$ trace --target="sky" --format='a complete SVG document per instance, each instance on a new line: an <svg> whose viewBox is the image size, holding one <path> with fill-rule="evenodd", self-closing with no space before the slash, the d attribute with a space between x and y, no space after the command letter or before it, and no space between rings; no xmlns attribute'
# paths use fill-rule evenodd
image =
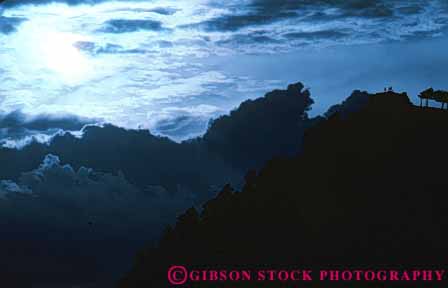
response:
<svg viewBox="0 0 448 288"><path fill-rule="evenodd" d="M391 86L400 91L407 91L414 100L419 92L431 86L437 89L446 89L448 58L447 48L448 2L444 0L231 0L224 1L212 0L57 0L6 0L0 6L0 114L20 113L31 119L37 115L74 115L84 119L109 122L121 127L149 129L152 133L168 136L175 140L181 140L200 135L205 131L208 121L235 108L243 100L262 96L267 92L276 88L283 89L290 83L300 81L309 87L315 102L311 115L323 114L328 107L341 101L356 89L375 92Z"/></svg>

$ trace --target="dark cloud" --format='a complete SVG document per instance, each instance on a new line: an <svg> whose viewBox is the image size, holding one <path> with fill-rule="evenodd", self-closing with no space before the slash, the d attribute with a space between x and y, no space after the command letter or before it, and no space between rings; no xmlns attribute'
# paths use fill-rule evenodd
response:
<svg viewBox="0 0 448 288"><path fill-rule="evenodd" d="M78 130L82 129L85 125L90 124L96 123L98 120L83 118L78 116L70 115L60 115L40 114L35 116L31 116L24 114L21 110L17 110L9 113L0 114L0 128L17 129L23 128L37 130L46 130L52 128L58 128L66 130Z"/></svg>
<svg viewBox="0 0 448 288"><path fill-rule="evenodd" d="M156 239L162 227L169 224L176 214L192 204L193 200L185 193L174 196L161 187L149 186L143 191L129 183L123 174L102 173L89 168L81 167L75 170L70 164L63 164L56 155L49 154L45 156L38 167L22 174L17 181L0 180L0 224L3 236L0 240L1 265L8 265L9 271L19 271L23 277L27 276L36 285L43 279L47 281L79 281L91 275L91 271L96 271L96 276L103 271L124 271L137 243L142 244L150 239ZM9 256L7 245L11 241L16 247L19 240L21 249L28 251L22 255ZM81 242L84 251L80 254L77 248ZM106 261L96 261L100 256ZM61 271L61 275L55 275L55 271ZM99 239L107 239L107 245L103 241ZM117 256L124 261L116 261ZM62 260L57 255L64 255ZM85 261L90 262L86 267Z"/></svg>
<svg viewBox="0 0 448 288"><path fill-rule="evenodd" d="M227 115L218 118L213 121L203 138L208 149L228 160L236 167L258 167L274 156L294 155L300 152L304 131L309 121L307 111L311 110L311 106L314 102L309 92L302 83L296 83L288 86L286 90L275 90L267 93L264 97L243 102L239 107Z"/></svg>
<svg viewBox="0 0 448 288"><path fill-rule="evenodd" d="M245 44L264 44L280 42L280 40L272 38L269 34L262 31L257 31L259 32L255 32L247 34L237 34L233 35L228 39L218 41L217 44L224 45L230 44L234 47L238 45Z"/></svg>
<svg viewBox="0 0 448 288"><path fill-rule="evenodd" d="M411 6L407 6L398 8L397 11L400 13L408 15L417 14L421 12L424 8L422 6L418 5L413 5Z"/></svg>
<svg viewBox="0 0 448 288"><path fill-rule="evenodd" d="M74 42L73 46L81 50L91 53L96 53L97 48L98 50L96 43L87 41L79 41L75 43ZM116 48L120 48L122 47L118 47Z"/></svg>
<svg viewBox="0 0 448 288"><path fill-rule="evenodd" d="M160 48L169 48L173 47L173 43L171 41L161 40L163 41L158 41L158 44Z"/></svg>
<svg viewBox="0 0 448 288"><path fill-rule="evenodd" d="M17 179L22 171L27 171L37 165L46 154L58 155L63 162L70 163L76 170L83 166L111 173L122 171L129 181L142 189L149 185L159 184L172 194L187 191L198 193L200 199L208 196L210 185L219 185L237 179L240 172L261 165L266 160L275 155L288 154L299 149L301 136L307 120L306 113L312 102L307 92L301 90L302 85L292 85L286 90L276 90L257 100L246 101L228 115L213 121L204 137L181 143L176 143L166 138L154 136L144 130L128 130L110 125L98 126L86 126L82 131L82 137L77 137L69 133L55 136L48 144L31 143L20 150L4 148L0 149L0 159L26 159L26 161L16 161L7 167L0 167L0 179ZM157 126L164 134L175 133L182 131L193 134L207 125L208 117L202 117L203 113L181 109L180 117L169 117L159 120ZM19 126L14 122L27 123L23 120L17 121L17 117L12 117L14 121L11 126ZM259 142L264 144L254 150L253 144ZM237 155L235 149L241 146ZM175 110L174 116L180 116ZM261 111L254 115L253 111ZM76 126L67 128L80 128Z"/></svg>
<svg viewBox="0 0 448 288"><path fill-rule="evenodd" d="M28 4L37 5L53 3L65 3L69 5L89 4L91 5L103 2L109 1L111 0L6 0L2 5L7 8L10 7L24 5L30 5Z"/></svg>
<svg viewBox="0 0 448 288"><path fill-rule="evenodd" d="M187 206L192 204L190 195L177 195L185 197L172 198L163 187L149 186L144 190L140 190L128 182L122 173L112 174L99 172L89 168L81 167L76 170L69 164L62 164L58 156L49 154L44 157L38 168L28 172L22 173L17 182L6 180L0 181L0 188L3 195L3 199L18 203L30 201L29 204L48 208L43 210L36 217L48 218L43 213L54 214L47 209L60 209L60 207L69 207L73 211L67 210L60 217L72 217L78 214L82 219L54 219L55 222L61 222L67 224L76 224L70 221L82 221L77 224L87 224L88 220L96 220L98 224L119 227L125 230L141 222L142 219L132 219L132 217L142 217L153 223L160 223L168 220L163 215L163 211L169 204L173 209L176 205L176 200L188 202ZM16 213L26 217L27 211L20 209ZM59 202L61 206L51 206L54 201ZM22 198L25 193L30 198ZM18 194L23 194L18 199Z"/></svg>
<svg viewBox="0 0 448 288"><path fill-rule="evenodd" d="M126 49L120 45L109 43L103 44L105 45L100 45L94 42L84 41L81 41L74 43L74 46L80 50L86 52L90 54L141 54L147 52L146 50L140 49Z"/></svg>
<svg viewBox="0 0 448 288"><path fill-rule="evenodd" d="M380 21L387 21L396 20L396 17L403 17L420 13L423 11L424 2L420 1L409 2L398 0L391 1L379 0L319 0L315 1L307 0L254 0L242 8L240 4L233 6L228 6L230 13L191 25L207 31L235 31L245 28L273 23L278 21L290 19L300 19L303 21L327 21L337 19L355 18L370 19L376 19ZM212 5L219 6L219 2L212 2ZM332 9L330 13L325 10Z"/></svg>
<svg viewBox="0 0 448 288"><path fill-rule="evenodd" d="M435 29L437 30L429 31L415 31L406 35L402 35L403 39L410 40L419 40L432 38L439 33L443 33L445 31L442 29Z"/></svg>
<svg viewBox="0 0 448 288"><path fill-rule="evenodd" d="M283 34L283 36L289 39L299 39L310 40L329 39L337 39L346 37L350 35L350 33L345 31L335 30L319 30L321 31L305 32L295 32Z"/></svg>
<svg viewBox="0 0 448 288"><path fill-rule="evenodd" d="M220 16L195 25L208 31L235 31L247 27L258 25L269 24L278 21L291 18L295 18L299 16L305 16L308 11L320 11L324 8L339 8L341 11L339 16L380 17L393 16L393 11L380 1L371 1L357 0L349 1L327 0L320 0L316 1L306 0L295 1L289 0L253 0L246 8L247 13L240 15L231 14ZM242 9L235 8L235 13L239 13Z"/></svg>
<svg viewBox="0 0 448 288"><path fill-rule="evenodd" d="M160 7L152 9L151 9L148 11L163 15L171 15L175 14L178 10L173 8Z"/></svg>
<svg viewBox="0 0 448 288"><path fill-rule="evenodd" d="M223 16L188 26L193 27L197 27L203 29L207 31L236 31L242 28L251 26L256 25L269 24L277 20L284 18L292 18L297 16L297 12L281 12L275 15L269 14L254 14L254 13L243 15L231 15Z"/></svg>
<svg viewBox="0 0 448 288"><path fill-rule="evenodd" d="M46 154L58 155L63 162L70 163L76 170L83 166L111 173L122 171L129 181L141 189L145 189L149 185L160 185L171 193L183 193L187 191L194 192L203 198L208 195L210 185L221 184L221 181L230 181L229 176L233 175L231 170L223 161L214 159L205 151L196 144L179 144L168 139L151 135L147 130L128 130L110 125L100 126L86 126L82 131L82 137L78 137L68 133L54 136L47 144L33 142L19 150L8 148L0 148L0 159L17 159L14 163L5 167L0 167L0 179L17 179L21 172L26 171L37 165ZM221 171L217 174L211 170ZM197 154L193 151L203 151Z"/></svg>
<svg viewBox="0 0 448 288"><path fill-rule="evenodd" d="M120 274L109 272L118 269L120 273L127 269L124 263L129 263L134 250L149 239L154 239L178 212L192 205L197 205L212 196L227 182L238 186L248 168L255 168L274 156L288 154L298 150L307 121L306 113L312 101L301 83L289 86L287 90L275 90L256 100L246 101L228 115L213 121L204 137L176 144L167 138L157 137L144 130L127 130L110 125L85 127L81 138L68 133L56 136L47 145L33 142L22 149L0 148L0 225L3 235L0 240L0 255L7 255L8 247L17 247L17 241L21 241L20 248L28 253L18 256L1 258L0 265L8 265L8 270L23 274L30 271L24 278L62 281L68 279L79 279L80 275L97 280L97 271L105 271L112 275ZM159 126L167 132L181 128L194 130L196 125L203 125L202 118L194 118L195 113L185 109L184 116L161 122ZM3 117L3 127L20 127L25 124L42 128L62 126L28 120L22 113L16 112ZM58 255L64 255L62 263Z"/></svg>
<svg viewBox="0 0 448 288"><path fill-rule="evenodd" d="M335 1L340 3L335 4L344 11L340 15L347 17L356 17L379 18L390 17L394 16L394 12L395 8L386 1L370 0L350 0L348 1ZM333 1L325 1L330 5L331 5Z"/></svg>
<svg viewBox="0 0 448 288"><path fill-rule="evenodd" d="M17 27L23 22L27 20L28 19L17 17L5 17L0 15L0 33L7 34L14 32L15 32Z"/></svg>
<svg viewBox="0 0 448 288"><path fill-rule="evenodd" d="M40 141L46 142L53 136L63 131L78 131L87 125L97 123L99 119L89 119L71 115L52 115L42 114L35 116L29 116L18 110L17 110L10 113L0 114L0 144L12 147L21 147L36 139Z"/></svg>
<svg viewBox="0 0 448 288"><path fill-rule="evenodd" d="M134 20L124 19L113 19L105 22L99 32L110 33L128 33L143 30L155 31L159 31L163 30L162 24L160 21L150 20L142 20L138 19Z"/></svg>

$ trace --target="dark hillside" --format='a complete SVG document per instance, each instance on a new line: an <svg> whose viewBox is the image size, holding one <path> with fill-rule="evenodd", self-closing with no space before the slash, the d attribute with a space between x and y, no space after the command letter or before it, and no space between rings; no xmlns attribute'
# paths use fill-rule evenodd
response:
<svg viewBox="0 0 448 288"><path fill-rule="evenodd" d="M256 175L253 171L247 174L246 183L241 192L237 192L227 185L216 198L207 202L201 212L191 209L179 217L175 228L167 230L158 248L147 248L138 255L133 270L118 284L119 288L167 287L167 268L175 263L193 267L224 267L290 264L322 268L332 264L344 267L384 267L388 265L403 267L429 266L446 264L448 253L448 233L446 229L448 222L448 185L446 178L448 135L448 112L433 108L414 107L405 93L386 92L369 96L366 106L358 111L342 115L338 111L306 131L303 154L293 158L273 159ZM356 287L391 287L389 283L375 283L370 286L364 284ZM256 287L246 283L246 287Z"/></svg>

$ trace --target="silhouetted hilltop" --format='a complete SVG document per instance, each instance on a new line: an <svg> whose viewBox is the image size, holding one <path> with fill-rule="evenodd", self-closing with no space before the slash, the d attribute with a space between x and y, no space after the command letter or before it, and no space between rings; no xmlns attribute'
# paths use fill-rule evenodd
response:
<svg viewBox="0 0 448 288"><path fill-rule="evenodd" d="M321 121L306 131L302 155L291 158L278 158L268 162L259 173L249 171L242 191L234 191L228 184L216 198L207 202L201 211L191 208L179 217L175 227L167 229L157 248L146 248L137 256L133 270L118 284L119 288L167 287L167 269L172 265L203 268L264 267L312 267L324 268L329 266L378 268L393 265L400 267L422 267L446 264L448 253L448 233L446 229L448 222L448 185L446 178L448 135L448 113L439 109L414 107L405 93L399 94L390 91L371 95L356 93L365 104L347 114L344 109L334 109L327 119ZM211 283L209 287L265 287L258 283L230 283L224 284ZM391 283L363 283L359 284L341 283L345 287L391 287ZM194 283L190 287L207 287L202 283ZM396 284L402 287L410 287L410 284ZM276 283L282 288L286 283Z"/></svg>
<svg viewBox="0 0 448 288"><path fill-rule="evenodd" d="M334 105L329 108L325 114L327 118L332 116L333 114L338 113L341 117L345 117L348 114L358 111L366 106L369 100L370 94L365 91L355 90L350 96L341 103Z"/></svg>

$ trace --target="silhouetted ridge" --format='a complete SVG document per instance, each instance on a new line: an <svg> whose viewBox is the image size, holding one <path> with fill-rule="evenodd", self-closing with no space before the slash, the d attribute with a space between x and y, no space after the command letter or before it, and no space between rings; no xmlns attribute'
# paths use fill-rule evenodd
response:
<svg viewBox="0 0 448 288"><path fill-rule="evenodd" d="M369 95L365 106L341 118L336 111L326 120L320 121L306 132L302 155L292 158L281 158L268 162L259 173L251 172L246 175L246 183L241 192L236 192L227 185L216 198L208 201L200 212L192 208L178 218L176 226L167 230L158 247L146 249L139 254L133 270L118 284L119 288L167 287L167 268L176 264L202 268L220 267L229 268L247 265L252 268L262 265L279 265L324 268L337 263L341 268L354 267L378 268L393 265L400 267L445 264L448 256L447 208L448 202L446 172L448 135L442 132L448 128L448 113L438 109L423 109L413 106L406 94L388 92ZM342 283L343 287L391 287L394 283ZM230 283L218 287L260 287L250 283ZM217 283L194 283L195 287L217 287ZM285 287L285 283L276 283L280 287ZM398 283L398 287L411 287Z"/></svg>
<svg viewBox="0 0 448 288"><path fill-rule="evenodd" d="M363 108L368 104L369 98L371 95L365 91L355 90L349 97L339 104L334 105L329 108L325 114L327 118L337 113L344 117L348 114L358 111Z"/></svg>

